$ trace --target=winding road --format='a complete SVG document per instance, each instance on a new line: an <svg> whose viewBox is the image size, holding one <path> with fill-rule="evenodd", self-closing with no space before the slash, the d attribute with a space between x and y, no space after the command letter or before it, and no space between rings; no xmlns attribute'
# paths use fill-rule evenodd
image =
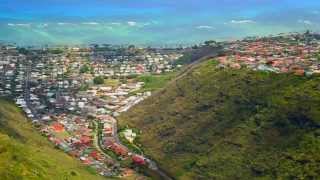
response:
<svg viewBox="0 0 320 180"><path fill-rule="evenodd" d="M165 172L161 170L155 162L144 156L146 163L147 161L147 166L149 170L153 173L157 174L157 177L162 180L172 180L172 178L165 173ZM102 146L101 141L102 143L102 138L98 132L103 129L99 129L101 127L96 123L98 122L94 122L96 132L95 135L94 140L94 144L99 151L109 158L111 158L109 155L104 152L105 150ZM118 135L117 120L113 118L112 123L113 121L113 137L112 137L115 141L117 143L125 147L129 150L130 153L135 154L134 152L130 151L130 149L121 143L121 142Z"/></svg>

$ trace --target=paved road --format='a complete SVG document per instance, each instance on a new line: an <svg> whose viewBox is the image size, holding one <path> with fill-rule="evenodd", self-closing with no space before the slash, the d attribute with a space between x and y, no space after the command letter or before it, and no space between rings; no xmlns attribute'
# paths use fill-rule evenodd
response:
<svg viewBox="0 0 320 180"><path fill-rule="evenodd" d="M155 162L145 157L143 158L145 158L148 165L148 168L152 171L157 174L162 178L160 179L167 180L173 180L168 175L159 168ZM117 121L114 117L112 121L113 127L113 138L117 144L121 145L125 147L127 147L120 141L118 133ZM97 128L96 138L98 138L98 146L97 146L99 150L103 152L103 149L99 143L99 139L100 137L98 133L99 131ZM131 151L130 153L135 154L135 153ZM99 128L99 126L97 125L95 126ZM130 151L130 150L128 147L127 149ZM102 142L101 138L100 141L101 142Z"/></svg>

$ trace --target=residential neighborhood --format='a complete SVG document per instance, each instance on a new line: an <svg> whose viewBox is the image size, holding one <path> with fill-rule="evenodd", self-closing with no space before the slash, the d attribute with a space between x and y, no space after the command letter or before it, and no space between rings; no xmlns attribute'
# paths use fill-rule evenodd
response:
<svg viewBox="0 0 320 180"><path fill-rule="evenodd" d="M0 0L0 180L158 180L320 180L320 0L116 0Z"/></svg>
<svg viewBox="0 0 320 180"><path fill-rule="evenodd" d="M117 117L150 96L152 92L144 90L145 83L138 80L139 75L171 73L181 66L175 63L184 53L184 49L159 49L127 47L97 46L81 48L77 47L27 49L3 44L0 49L0 96L9 97L15 100L16 104L21 108L43 136L47 137L57 148L78 159L84 164L90 166L103 176L113 177L126 176L131 170L127 162L139 166L143 165L157 171L157 166L152 160L148 159L134 143L139 132L130 128L119 130L117 126ZM319 38L308 32L304 34L288 34L265 38L248 38L241 41L224 42L218 43L224 47L224 53L215 58L218 67L236 69L247 68L252 70L279 73L292 73L299 76L309 76L320 73L320 57L319 53L320 45ZM208 46L216 46L217 44L213 42ZM130 144L134 149L128 147L126 143Z"/></svg>
<svg viewBox="0 0 320 180"><path fill-rule="evenodd" d="M309 76L313 74L320 74L320 57L319 55L320 43L318 35L308 32L303 34L291 34L287 35L285 34L277 36L265 38L261 38L257 37L253 38L249 38L241 41L230 42L224 47L228 53L218 58L218 60L220 67L228 67L238 69L244 67L255 70L262 71L266 71L278 73L293 73L297 75L304 76L304 75Z"/></svg>
<svg viewBox="0 0 320 180"><path fill-rule="evenodd" d="M145 74L158 74L171 72L175 69L173 62L182 56L182 50L166 49L135 49L131 48L125 49L110 48L106 49L90 48L78 48L24 49L12 46L2 46L0 53L0 96L12 97L18 106L22 108L27 115L43 135L47 137L53 144L73 157L77 158L84 164L93 168L100 174L104 176L125 176L130 169L121 162L128 160L137 165L145 165L147 159L140 154L133 153L119 141L116 117L151 95L151 91L141 91L145 83L137 81L135 77Z"/></svg>

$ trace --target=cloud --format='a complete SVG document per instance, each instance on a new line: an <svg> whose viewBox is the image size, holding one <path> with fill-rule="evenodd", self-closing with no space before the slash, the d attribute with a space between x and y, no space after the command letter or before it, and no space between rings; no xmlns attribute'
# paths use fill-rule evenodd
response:
<svg viewBox="0 0 320 180"><path fill-rule="evenodd" d="M81 24L86 25L99 25L99 23L95 22L84 22Z"/></svg>
<svg viewBox="0 0 320 180"><path fill-rule="evenodd" d="M210 30L216 29L214 27L206 25L203 25L195 27L198 29L204 29L209 30L212 29Z"/></svg>
<svg viewBox="0 0 320 180"><path fill-rule="evenodd" d="M11 23L6 24L9 26L15 26L26 27L30 27L31 25L32 24L26 23L16 23L18 24Z"/></svg>
<svg viewBox="0 0 320 180"><path fill-rule="evenodd" d="M298 20L298 24L299 23L307 25L311 25L314 23L309 20Z"/></svg>
<svg viewBox="0 0 320 180"><path fill-rule="evenodd" d="M56 23L59 25L71 25L73 23L61 22Z"/></svg>
<svg viewBox="0 0 320 180"><path fill-rule="evenodd" d="M311 13L316 15L320 14L320 11L316 10L312 11Z"/></svg>
<svg viewBox="0 0 320 180"><path fill-rule="evenodd" d="M138 23L133 21L129 21L126 23L130 26L136 26L137 24Z"/></svg>
<svg viewBox="0 0 320 180"><path fill-rule="evenodd" d="M112 22L111 25L121 25L121 23L119 22Z"/></svg>
<svg viewBox="0 0 320 180"><path fill-rule="evenodd" d="M230 23L233 24L246 24L255 23L255 21L251 20L231 20Z"/></svg>

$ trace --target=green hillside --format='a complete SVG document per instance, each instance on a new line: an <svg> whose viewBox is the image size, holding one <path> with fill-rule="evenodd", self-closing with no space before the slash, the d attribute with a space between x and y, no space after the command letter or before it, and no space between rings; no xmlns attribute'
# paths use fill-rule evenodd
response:
<svg viewBox="0 0 320 180"><path fill-rule="evenodd" d="M56 149L43 137L36 131L23 115L17 107L16 107L10 102L4 100L0 100L0 180L22 180L26 179L53 180L64 180L68 179L77 180L87 180L104 179L93 171L81 165L77 160L70 157L66 154Z"/></svg>
<svg viewBox="0 0 320 180"><path fill-rule="evenodd" d="M170 84L164 89L120 117L120 126L128 125L141 130L143 134L138 139L146 154L155 159L169 174L178 179L313 179L320 178L320 77L301 77L292 75L267 73L250 71L245 69L237 70L217 69L214 61L207 61Z"/></svg>

